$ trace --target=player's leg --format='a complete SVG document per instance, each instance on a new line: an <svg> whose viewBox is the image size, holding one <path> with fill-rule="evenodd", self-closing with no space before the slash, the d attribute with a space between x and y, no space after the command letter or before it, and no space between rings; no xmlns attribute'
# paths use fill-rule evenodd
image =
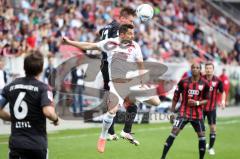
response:
<svg viewBox="0 0 240 159"><path fill-rule="evenodd" d="M193 127L194 128L196 133L197 133L199 141L198 148L199 146L199 159L203 159L205 154L206 148L206 143L205 130L204 121L203 119L201 120L197 120L191 121L191 123Z"/></svg>
<svg viewBox="0 0 240 159"><path fill-rule="evenodd" d="M36 150L20 149L10 149L9 155L9 159L33 159L31 158L38 159L47 159L48 157L48 155L47 150L43 149L44 150Z"/></svg>
<svg viewBox="0 0 240 159"><path fill-rule="evenodd" d="M16 149L14 149L10 148L9 153L9 159L18 159L24 157L20 155L22 154L21 153L20 150Z"/></svg>
<svg viewBox="0 0 240 159"><path fill-rule="evenodd" d="M114 126L116 118L116 115L113 119L113 121L108 131L108 135L107 139L110 141L114 140L118 140L119 138L117 134L115 134Z"/></svg>
<svg viewBox="0 0 240 159"><path fill-rule="evenodd" d="M209 122L208 122L210 130L209 141L209 146L208 150L210 155L215 155L215 151L213 147L216 139L216 110L212 111L211 110L209 118Z"/></svg>
<svg viewBox="0 0 240 159"><path fill-rule="evenodd" d="M132 131L132 126L134 122L134 120L137 114L137 105L133 104L137 101L133 100L129 100L131 99L128 97L126 97L124 101L124 103L126 110L125 119L125 123L124 128L120 134L121 137L130 141L130 143L135 144L136 146L140 144L138 140L133 137L131 133ZM153 106L158 106L160 103L160 98L159 100L158 96L153 96L155 97L147 98L146 97L139 100L143 102L144 102Z"/></svg>
<svg viewBox="0 0 240 159"><path fill-rule="evenodd" d="M137 145L141 144L133 137L131 133L132 131L132 126L134 122L134 120L137 114L137 108L138 110L137 104L136 106L132 100L131 102L127 96L124 101L124 105L126 109L125 118L125 122L124 127L120 134L121 138L126 139L130 141L130 143Z"/></svg>
<svg viewBox="0 0 240 159"><path fill-rule="evenodd" d="M149 99L144 101L144 103L146 103L152 106L159 106L161 102L158 96L154 96Z"/></svg>
<svg viewBox="0 0 240 159"><path fill-rule="evenodd" d="M48 151L45 149L41 150L29 150L28 157L27 155L28 158L26 159L33 159L31 158L38 159L48 159Z"/></svg>
<svg viewBox="0 0 240 159"><path fill-rule="evenodd" d="M173 126L172 130L170 134L165 143L161 158L161 159L165 159L168 152L174 141L176 137L188 122L189 121L187 121L182 118L177 118L174 123Z"/></svg>
<svg viewBox="0 0 240 159"><path fill-rule="evenodd" d="M103 117L103 122L102 129L97 145L97 150L101 153L103 153L105 149L106 140L109 128L111 127L112 123L118 109L119 98L113 93L111 92L106 92L104 97L105 105L107 105L108 109L107 113L105 113Z"/></svg>

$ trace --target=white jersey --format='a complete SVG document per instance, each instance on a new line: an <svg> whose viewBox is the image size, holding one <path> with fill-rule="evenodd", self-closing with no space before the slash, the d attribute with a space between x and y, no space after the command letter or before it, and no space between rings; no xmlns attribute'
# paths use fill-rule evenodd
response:
<svg viewBox="0 0 240 159"><path fill-rule="evenodd" d="M112 79L112 77L116 77L117 76L122 72L126 72L126 70L129 70L129 65L127 65L127 62L132 62L143 61L142 54L140 47L138 43L134 41L132 41L132 43L125 44L121 43L120 38L118 37L114 38L111 38L101 41L97 43L98 48L107 53L107 60L109 64L109 77L111 81Z"/></svg>

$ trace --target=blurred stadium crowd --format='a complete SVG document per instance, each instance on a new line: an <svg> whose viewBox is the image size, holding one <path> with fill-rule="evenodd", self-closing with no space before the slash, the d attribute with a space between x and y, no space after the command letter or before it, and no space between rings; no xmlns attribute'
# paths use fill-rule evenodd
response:
<svg viewBox="0 0 240 159"><path fill-rule="evenodd" d="M136 8L137 6L145 1L119 0L106 0L102 1L86 0L24 0L20 1L16 0L10 1L6 0L2 0L0 6L0 52L1 56L16 57L23 55L32 50L38 49L45 56L51 55L56 56L59 52L60 43L62 35L67 35L72 39L82 41L93 41L97 40L99 30L119 15L120 7L126 5ZM222 16L211 14L211 11L203 1L179 0L170 0L166 1L160 0L151 0L154 7L155 15L153 20L147 24L143 24L138 20L135 21L136 29L136 38L140 45L145 59L154 58L160 61L172 61L176 62L186 60L190 60L197 57L200 61L213 60L219 63L240 65L240 39L237 35L238 31L234 25ZM220 30L225 33L235 36L237 40L233 48L228 52L217 47L216 40L212 35L205 35L203 30L199 25L200 16L205 17Z"/></svg>

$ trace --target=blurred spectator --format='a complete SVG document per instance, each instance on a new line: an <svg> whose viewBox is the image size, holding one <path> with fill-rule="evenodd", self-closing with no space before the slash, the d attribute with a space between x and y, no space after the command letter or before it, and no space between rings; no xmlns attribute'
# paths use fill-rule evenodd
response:
<svg viewBox="0 0 240 159"><path fill-rule="evenodd" d="M4 61L1 57L0 59L0 93L1 93L4 86L6 85L7 81L7 73L4 69Z"/></svg>
<svg viewBox="0 0 240 159"><path fill-rule="evenodd" d="M83 99L82 94L84 87L84 81L83 83L85 76L85 74L83 69L79 67L77 67L73 69L71 73L72 78L71 82L73 86L73 89L72 87L74 94L74 100L72 105L73 111L73 115L76 116L82 116L83 114Z"/></svg>
<svg viewBox="0 0 240 159"><path fill-rule="evenodd" d="M44 82L50 85L50 86L54 86L54 84L56 73L55 75L56 71L56 70L53 65L53 55L49 54L48 57L48 65L45 70L44 73Z"/></svg>
<svg viewBox="0 0 240 159"><path fill-rule="evenodd" d="M238 82L236 88L235 100L235 104L238 105L240 104L240 82Z"/></svg>
<svg viewBox="0 0 240 159"><path fill-rule="evenodd" d="M222 73L219 77L223 84L223 88L226 94L226 105L230 105L229 104L228 98L229 96L228 93L229 95L230 86L230 82L229 78L226 73L226 69L224 69L223 68Z"/></svg>
<svg viewBox="0 0 240 159"><path fill-rule="evenodd" d="M235 89L236 89L235 98L235 104L238 105L240 104L240 82L238 82Z"/></svg>

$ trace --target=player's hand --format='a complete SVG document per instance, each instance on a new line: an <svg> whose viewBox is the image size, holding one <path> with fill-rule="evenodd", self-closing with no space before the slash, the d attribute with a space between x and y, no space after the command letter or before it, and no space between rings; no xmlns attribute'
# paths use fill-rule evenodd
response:
<svg viewBox="0 0 240 159"><path fill-rule="evenodd" d="M188 106L197 106L197 101L193 100L194 99L189 99L188 102Z"/></svg>
<svg viewBox="0 0 240 159"><path fill-rule="evenodd" d="M70 41L71 40L67 37L66 36L62 37L63 44L64 43L68 44Z"/></svg>
<svg viewBox="0 0 240 159"><path fill-rule="evenodd" d="M220 105L221 109L224 110L226 106L226 104L224 100L223 100Z"/></svg>
<svg viewBox="0 0 240 159"><path fill-rule="evenodd" d="M170 123L173 124L175 120L176 117L174 113L171 113L170 116Z"/></svg>
<svg viewBox="0 0 240 159"><path fill-rule="evenodd" d="M56 120L51 122L51 124L55 125L53 126L58 126L60 123L60 118L58 116Z"/></svg>

